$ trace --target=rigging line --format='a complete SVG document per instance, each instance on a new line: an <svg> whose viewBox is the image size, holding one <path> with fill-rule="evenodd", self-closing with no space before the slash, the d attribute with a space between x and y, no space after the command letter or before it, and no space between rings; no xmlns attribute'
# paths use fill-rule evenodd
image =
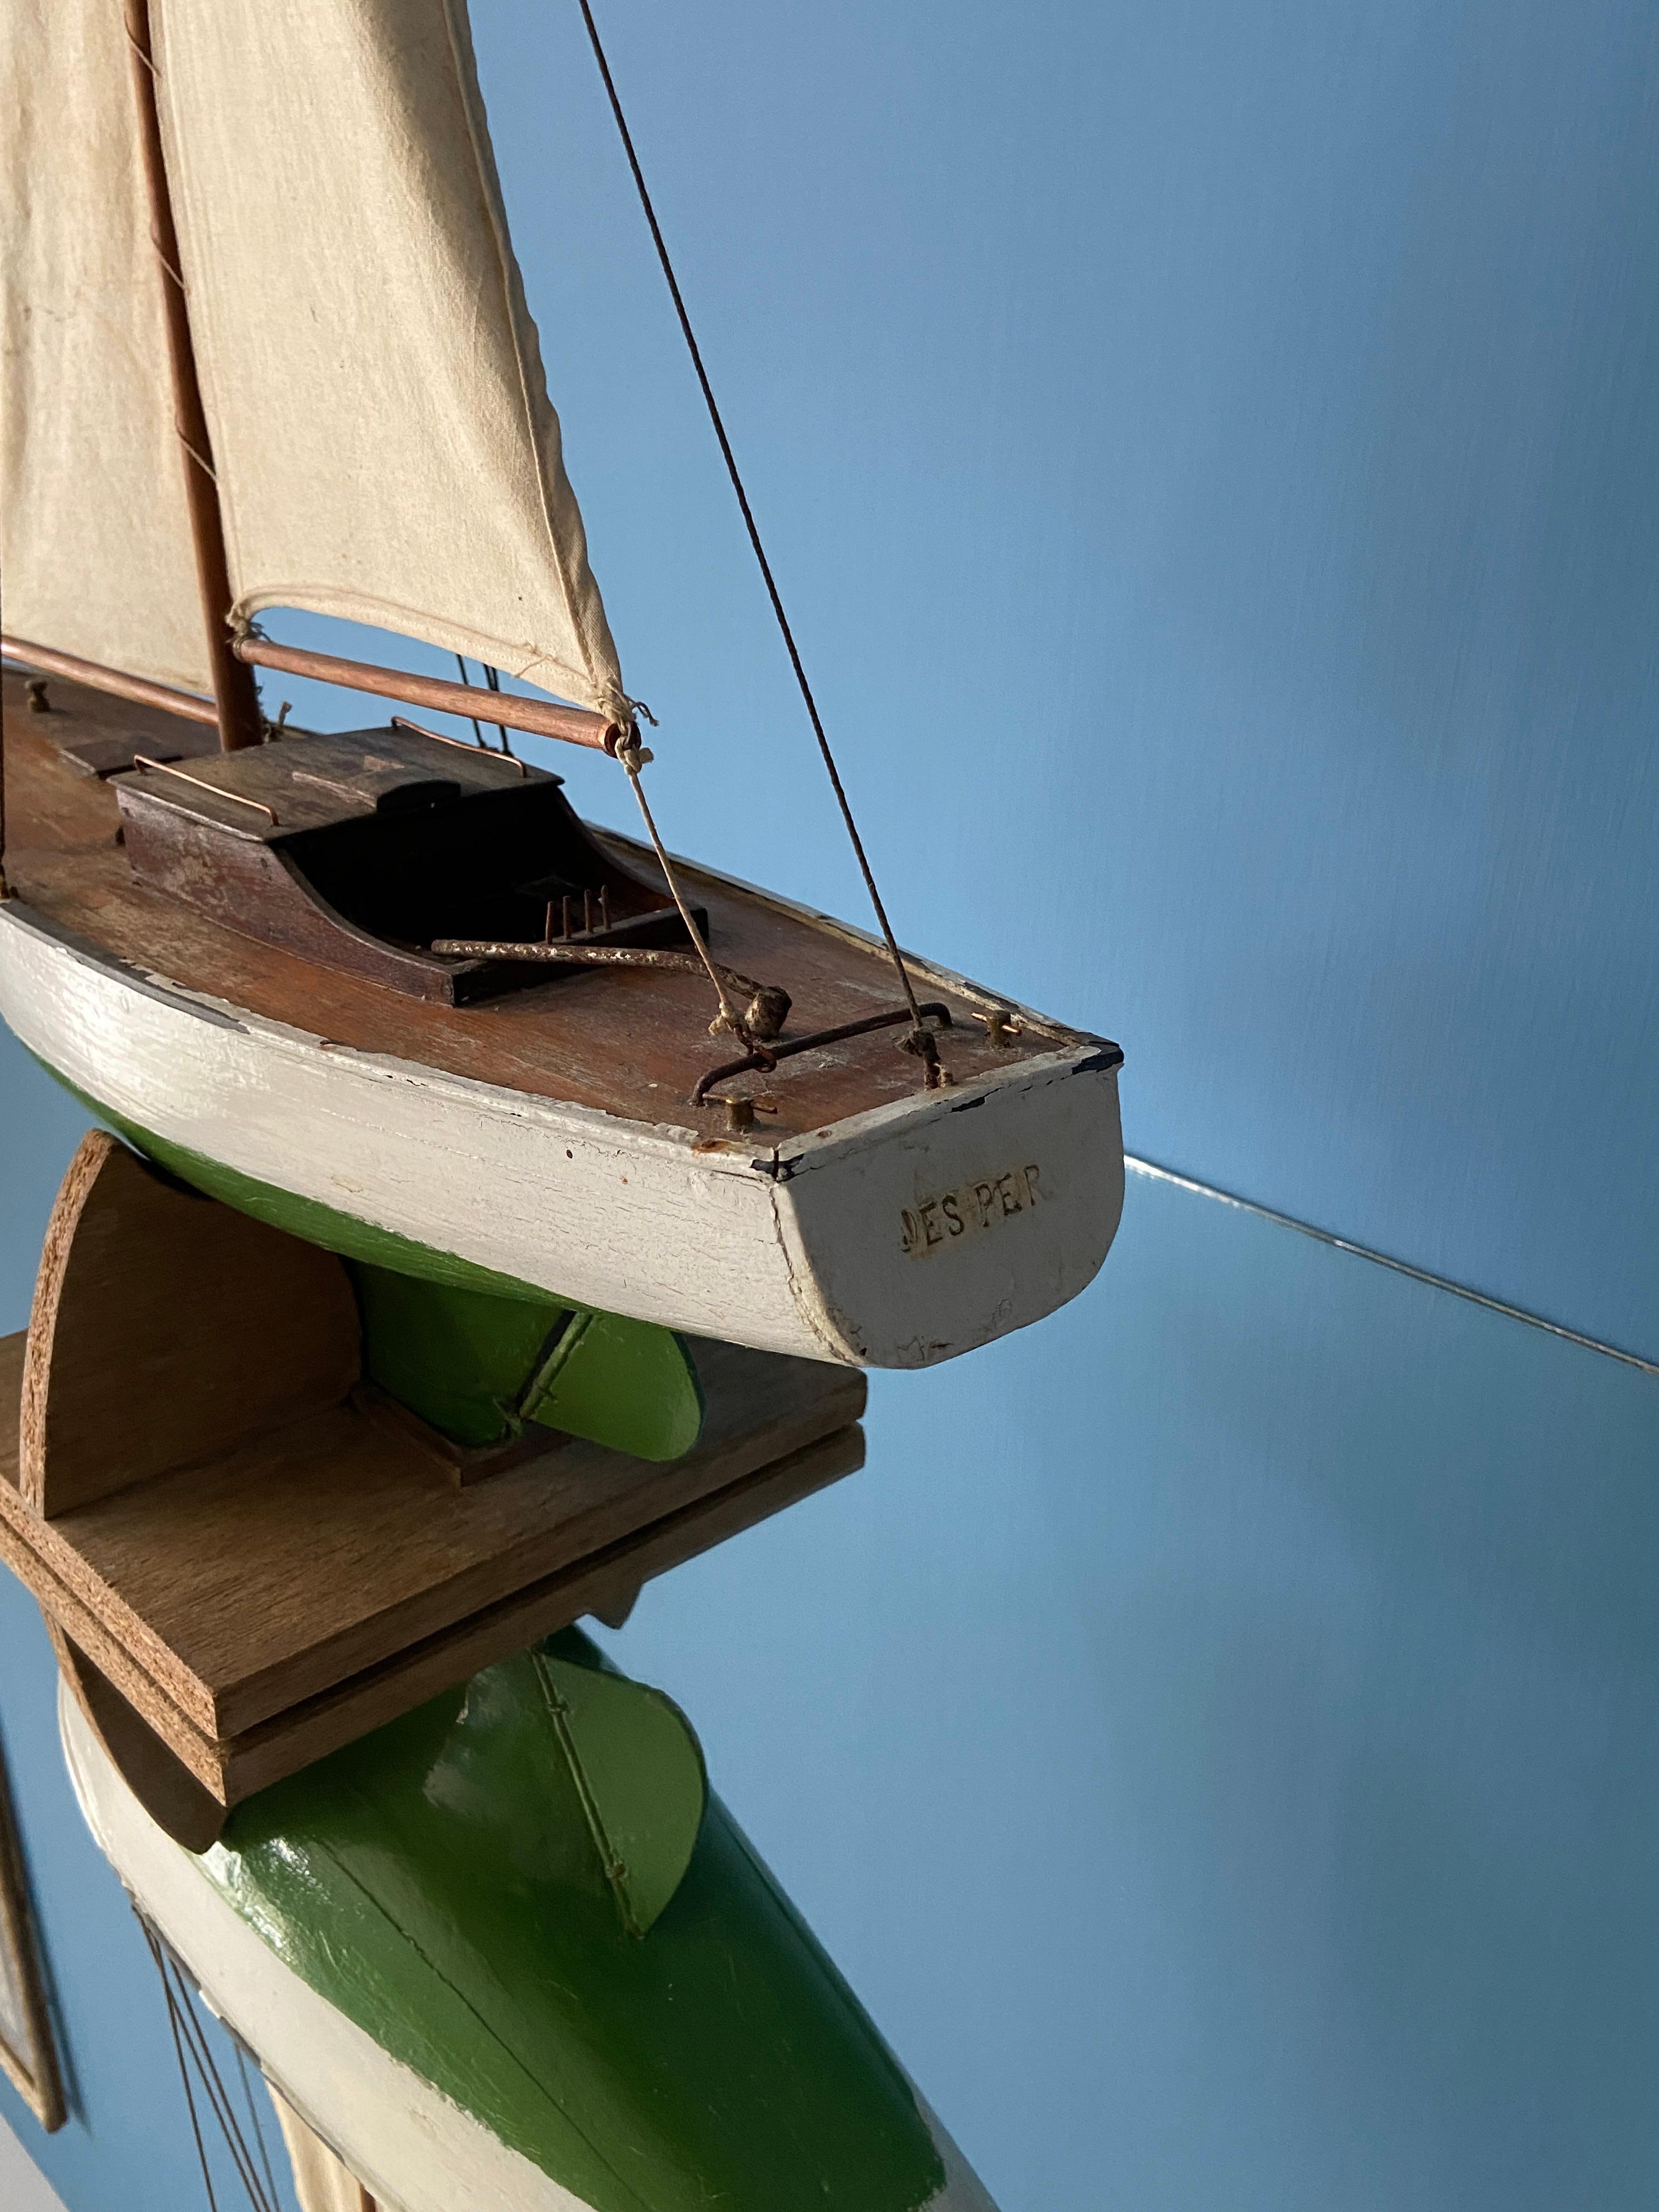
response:
<svg viewBox="0 0 1659 2212"><path fill-rule="evenodd" d="M212 465L192 442L183 428L175 422L175 434L183 448L217 489L218 483L216 473Z"/></svg>
<svg viewBox="0 0 1659 2212"><path fill-rule="evenodd" d="M178 1985L182 2019L189 2047L234 2166L255 2212L276 2212L260 2185L250 2150L236 2118L228 2089L208 2044L204 2027L198 2015L181 1967L175 1957L172 1961L173 1977Z"/></svg>
<svg viewBox="0 0 1659 2212"><path fill-rule="evenodd" d="M487 688L498 695L501 689L499 672L488 664L480 662L487 680ZM502 726L498 729L499 750L509 757L515 758L506 728ZM456 652L455 655L463 684L469 688L474 688L464 656ZM479 732L479 726L477 719L470 718L479 744L486 750L496 750L486 745Z"/></svg>
<svg viewBox="0 0 1659 2212"><path fill-rule="evenodd" d="M204 2031L193 2006L184 1974L176 1959L171 1960L173 1972L178 1987L180 2018L187 2045L236 2171L255 2212L276 2212L262 2189L226 2088L207 2044Z"/></svg>
<svg viewBox="0 0 1659 2212"><path fill-rule="evenodd" d="M154 79L159 85L159 74L152 53L138 40L129 26L125 33L128 45L132 53Z"/></svg>
<svg viewBox="0 0 1659 2212"><path fill-rule="evenodd" d="M668 855L663 845L643 790L641 768L652 756L639 744L636 733L631 743L618 744L617 756L626 770L650 840L684 924L717 993L722 1024L737 1036L749 1051L763 1054L766 1064L773 1064L763 1046L758 1044L732 1004L725 982L684 896Z"/></svg>
<svg viewBox="0 0 1659 2212"><path fill-rule="evenodd" d="M884 940L897 974L914 1023L913 1037L933 1079L937 1066L937 1051L923 1024L915 992L883 903L751 508L658 220L588 0L578 0L585 25L677 315L740 510L841 813Z"/></svg>
<svg viewBox="0 0 1659 2212"><path fill-rule="evenodd" d="M144 1916L135 1903L134 1909L161 1980L181 2081L185 2090L191 2124L210 2212L219 2212L197 2112L194 2093L185 2062L177 2020L175 1999L166 1973L157 1938Z"/></svg>
<svg viewBox="0 0 1659 2212"><path fill-rule="evenodd" d="M140 1910L135 1905L161 1974L172 2013L176 2014L175 2039L181 2028L185 2045L254 2212L276 2212L276 2206L261 2185L248 2145L235 2115L229 2094L212 2054L204 2027L197 2013L183 1966Z"/></svg>
<svg viewBox="0 0 1659 2212"><path fill-rule="evenodd" d="M471 679L468 672L465 658L458 652L455 656L462 683L471 688ZM469 717L477 743L480 749L484 749L484 743L478 721L476 718Z"/></svg>
<svg viewBox="0 0 1659 2212"><path fill-rule="evenodd" d="M233 2048L266 2181L273 2206L279 2202L279 2195L271 2160L249 2075L246 2052L240 2038L232 2031Z"/></svg>
<svg viewBox="0 0 1659 2212"><path fill-rule="evenodd" d="M501 690L500 670L490 664L481 662L488 687L493 692L500 696ZM508 731L504 724L499 726L501 750L514 757Z"/></svg>
<svg viewBox="0 0 1659 2212"><path fill-rule="evenodd" d="M167 257L157 232L153 228L150 233L150 243L162 268L181 294L185 294L187 289L180 271ZM135 43L134 51L138 52Z"/></svg>

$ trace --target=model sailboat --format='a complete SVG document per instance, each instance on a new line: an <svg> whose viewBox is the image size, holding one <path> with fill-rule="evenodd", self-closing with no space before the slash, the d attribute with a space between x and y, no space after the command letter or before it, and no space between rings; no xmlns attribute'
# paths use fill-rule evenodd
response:
<svg viewBox="0 0 1659 2212"><path fill-rule="evenodd" d="M9 678L0 1011L27 1048L139 1147L202 1189L350 1256L841 1364L926 1366L1042 1317L1090 1282L1114 1237L1123 1192L1115 1045L1060 1026L920 960L878 940L666 854L644 805L645 749L592 569L501 203L462 1L17 0L4 14L9 82L27 90L6 143L5 650L51 684ZM405 720L327 738L276 730L260 716L253 668L293 671L604 750L642 803L647 842L599 833L576 818L554 776L491 748L465 749ZM557 699L441 684L271 645L256 619L274 606L349 617L507 672Z"/></svg>

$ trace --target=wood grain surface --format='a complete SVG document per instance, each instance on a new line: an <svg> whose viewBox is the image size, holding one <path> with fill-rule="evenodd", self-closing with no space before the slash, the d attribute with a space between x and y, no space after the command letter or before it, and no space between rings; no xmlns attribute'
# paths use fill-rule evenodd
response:
<svg viewBox="0 0 1659 2212"><path fill-rule="evenodd" d="M52 718L27 713L23 677L7 671L3 679L9 817L7 871L22 899L50 921L148 971L344 1045L648 1122L695 1121L685 1103L700 1074L732 1054L731 1041L710 1038L711 992L698 978L624 970L591 970L459 1009L411 1000L243 936L139 882L117 842L117 802L109 787L66 763L56 742L134 730L164 739L172 717L54 679ZM687 894L708 910L713 949L723 963L789 990L793 1035L860 1019L897 1001L896 978L884 954L856 935L688 867ZM756 1132L771 1140L811 1131L915 1094L920 1065L884 1032L801 1055L775 1077L750 1083L773 1103ZM1019 1070L1022 1061L1076 1042L1073 1031L1029 1024L1015 1051L994 1048L973 1011L997 1001L939 981L919 965L925 995L950 1004L956 1018L943 1056L958 1083ZM627 866L659 882L650 853L624 838L605 837ZM714 1110L702 1117L717 1135L722 1118Z"/></svg>
<svg viewBox="0 0 1659 2212"><path fill-rule="evenodd" d="M202 1810L169 1773L173 1759L225 1808L337 1749L476 1673L582 1617L605 1619L648 1582L863 1467L864 1432L856 1425L838 1430L813 1444L481 1611L238 1735L215 1739L196 1727L147 1673L0 1519L0 1557L27 1582L49 1616L61 1621L142 1724L158 1737L166 1758L145 1747L133 1753L137 1788L149 1789L155 1817L191 1819L198 1833ZM118 1727L102 1730L112 1746L123 1739Z"/></svg>
<svg viewBox="0 0 1659 2212"><path fill-rule="evenodd" d="M347 1271L335 1256L172 1183L106 1132L85 1136L68 1170L49 1220L34 1291L21 1393L18 1489L34 1512L52 1518L165 1471L192 1467L260 1434L338 1403L359 1376L359 1319Z"/></svg>
<svg viewBox="0 0 1659 2212"><path fill-rule="evenodd" d="M210 1790L246 1793L599 1604L614 1607L644 1581L862 1462L863 1377L854 1372L701 1341L694 1348L709 1409L702 1441L683 1461L656 1466L579 1442L463 1490L403 1430L345 1405L310 1417L206 1465L154 1478L46 1522L18 1490L16 1427L25 1345L21 1334L0 1342L0 1552L62 1628Z"/></svg>

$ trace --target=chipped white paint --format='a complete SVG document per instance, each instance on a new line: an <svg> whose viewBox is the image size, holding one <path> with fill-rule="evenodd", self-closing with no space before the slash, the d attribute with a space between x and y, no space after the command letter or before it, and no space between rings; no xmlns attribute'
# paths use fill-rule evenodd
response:
<svg viewBox="0 0 1659 2212"><path fill-rule="evenodd" d="M591 2212L591 2208L382 2047L294 1972L208 1881L196 1861L155 1826L126 1787L66 1686L59 1682L58 1717L66 1761L81 1809L99 1846L131 1895L184 1964L208 2003L254 2053L276 2090L368 2187L384 2212ZM921 2212L996 2212L994 2203L941 2124L919 2096L917 2103L940 2156L945 2183Z"/></svg>
<svg viewBox="0 0 1659 2212"><path fill-rule="evenodd" d="M1124 1186L1115 1076L1087 1045L1019 1061L988 1080L905 1099L774 1148L756 1139L709 1146L692 1128L641 1123L349 1048L189 991L63 939L16 900L0 907L0 1013L29 1049L115 1116L246 1176L570 1300L763 1349L871 1367L927 1366L1042 1317L1087 1285L1115 1235ZM999 1196L982 1218L953 1232L943 1199L989 1184Z"/></svg>

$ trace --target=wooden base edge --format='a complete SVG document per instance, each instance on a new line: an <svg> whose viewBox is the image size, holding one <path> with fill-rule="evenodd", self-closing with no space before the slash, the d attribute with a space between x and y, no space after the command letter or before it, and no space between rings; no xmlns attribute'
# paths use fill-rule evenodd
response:
<svg viewBox="0 0 1659 2212"><path fill-rule="evenodd" d="M0 1557L27 1583L43 1609L70 1688L115 1764L159 1825L190 1850L204 1850L216 1837L230 1808L248 1796L356 1741L480 1670L586 1615L622 1619L641 1585L863 1466L864 1431L851 1425L498 1601L240 1735L216 1740L204 1734L56 1576L14 1527L0 1518Z"/></svg>

